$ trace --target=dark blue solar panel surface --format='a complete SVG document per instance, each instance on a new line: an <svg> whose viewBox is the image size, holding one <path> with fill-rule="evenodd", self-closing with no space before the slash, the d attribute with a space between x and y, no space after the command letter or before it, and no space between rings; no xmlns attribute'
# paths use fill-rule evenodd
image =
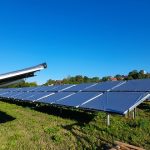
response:
<svg viewBox="0 0 150 150"><path fill-rule="evenodd" d="M15 94L16 96L16 92L7 92L6 94L6 92L2 95L0 96L3 97L9 98L10 96Z"/></svg>
<svg viewBox="0 0 150 150"><path fill-rule="evenodd" d="M29 90L32 91L36 91L39 92L37 91L41 92L39 91L46 92L56 92L64 90L69 88L73 86L75 86L70 84L68 85L61 85L47 86L42 86L38 87L35 89Z"/></svg>
<svg viewBox="0 0 150 150"><path fill-rule="evenodd" d="M25 97L32 94L29 92L20 92L20 94L19 95L15 95L11 98L18 99L22 99L22 97Z"/></svg>
<svg viewBox="0 0 150 150"><path fill-rule="evenodd" d="M72 94L76 94L72 92L59 92L55 94L47 97L37 101L39 102L48 103L52 104L50 103L54 103L54 102L59 100L65 97L68 97L72 95Z"/></svg>
<svg viewBox="0 0 150 150"><path fill-rule="evenodd" d="M83 84L79 84L68 89L67 89L63 91L72 92L76 92L81 91L88 88L93 86L97 84L91 83L85 83Z"/></svg>
<svg viewBox="0 0 150 150"><path fill-rule="evenodd" d="M24 100L35 101L43 97L54 94L53 92L32 92L34 93L29 93L29 95L24 96L23 95L21 99Z"/></svg>
<svg viewBox="0 0 150 150"><path fill-rule="evenodd" d="M21 90L22 89L24 88L12 88L8 91L11 92L16 92Z"/></svg>
<svg viewBox="0 0 150 150"><path fill-rule="evenodd" d="M13 98L19 100L29 101L36 102L34 101L45 103L61 105L66 106L78 107L82 108L95 110L102 111L112 112L121 114L125 114L131 107L135 106L143 101L142 97L147 98L148 98L148 91L150 94L150 79L147 79L143 80L132 80L125 82L127 81L111 81L99 83L72 85L67 85L45 86L34 87L20 88L16 88L0 89L0 97L7 98Z"/></svg>
<svg viewBox="0 0 150 150"><path fill-rule="evenodd" d="M38 87L25 87L17 90L17 91L23 92L27 92L32 91Z"/></svg>
<svg viewBox="0 0 150 150"><path fill-rule="evenodd" d="M1 92L0 90L0 94L6 93L8 91L3 90Z"/></svg>
<svg viewBox="0 0 150 150"><path fill-rule="evenodd" d="M4 91L8 91L9 92L15 90L12 88L7 88L9 89L4 89Z"/></svg>
<svg viewBox="0 0 150 150"><path fill-rule="evenodd" d="M61 85L51 90L52 91L54 92L63 91L63 90L71 88L71 87L75 85L70 85L72 84L68 85Z"/></svg>
<svg viewBox="0 0 150 150"><path fill-rule="evenodd" d="M33 93L35 92L27 92L27 93L16 96L18 99L24 100L29 97L35 94Z"/></svg>
<svg viewBox="0 0 150 150"><path fill-rule="evenodd" d="M123 114L131 107L141 100L143 97L147 95L147 93L143 92L108 92L93 100L88 103L81 106L81 108L93 109L98 110L110 112L112 112L116 113Z"/></svg>
<svg viewBox="0 0 150 150"><path fill-rule="evenodd" d="M80 105L86 101L87 101L103 93L97 92L80 92L67 98L59 101L54 102L56 103L56 104L69 106L78 107L76 106Z"/></svg>
<svg viewBox="0 0 150 150"><path fill-rule="evenodd" d="M22 94L22 92L10 92L6 95L5 96L5 97L10 98L15 98L17 96Z"/></svg>
<svg viewBox="0 0 150 150"><path fill-rule="evenodd" d="M11 88L5 88L0 91L5 91L6 92L11 91Z"/></svg>
<svg viewBox="0 0 150 150"><path fill-rule="evenodd" d="M89 91L90 92L95 91L93 92L97 91L102 92L104 91L104 92L109 90L115 87L116 86L117 86L123 83L123 81L106 81L108 82L103 82L99 83L96 85L90 88L83 90L84 91Z"/></svg>
<svg viewBox="0 0 150 150"><path fill-rule="evenodd" d="M145 91L143 92L148 91L150 91L150 79L144 79L142 80L130 80L128 81L124 84L112 90L113 91Z"/></svg>
<svg viewBox="0 0 150 150"><path fill-rule="evenodd" d="M33 91L38 92L46 92L50 91L55 88L60 86L58 85L54 86L40 86L35 89L31 90Z"/></svg>
<svg viewBox="0 0 150 150"><path fill-rule="evenodd" d="M5 91L1 92L0 93L1 98L3 96L1 95L7 94L5 93L9 93Z"/></svg>

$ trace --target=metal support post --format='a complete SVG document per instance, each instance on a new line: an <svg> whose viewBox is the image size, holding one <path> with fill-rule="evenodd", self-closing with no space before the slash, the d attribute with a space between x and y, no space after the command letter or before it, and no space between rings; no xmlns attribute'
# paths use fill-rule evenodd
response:
<svg viewBox="0 0 150 150"><path fill-rule="evenodd" d="M132 111L133 115L132 118L135 119L136 117L136 108L134 108L133 113Z"/></svg>
<svg viewBox="0 0 150 150"><path fill-rule="evenodd" d="M110 114L107 114L107 126L110 126Z"/></svg>

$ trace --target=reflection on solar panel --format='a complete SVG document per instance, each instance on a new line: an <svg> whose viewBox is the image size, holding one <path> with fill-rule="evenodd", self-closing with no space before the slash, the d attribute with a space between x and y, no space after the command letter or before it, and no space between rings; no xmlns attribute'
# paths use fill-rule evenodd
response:
<svg viewBox="0 0 150 150"><path fill-rule="evenodd" d="M106 82L98 83L97 85L93 86L90 88L83 90L84 91L89 91L92 92L90 91L99 92L103 92L108 91L116 87L120 86L126 82L120 81L108 81Z"/></svg>
<svg viewBox="0 0 150 150"><path fill-rule="evenodd" d="M143 92L141 91L145 92L146 91L150 92L150 79L142 79L144 80L140 79L142 80L132 80L128 81L124 84L123 85L116 88L111 91L138 91L136 92L140 91Z"/></svg>
<svg viewBox="0 0 150 150"><path fill-rule="evenodd" d="M50 91L56 92L60 91L58 92L66 90L76 85L70 85L72 84L68 85L62 85L55 88Z"/></svg>
<svg viewBox="0 0 150 150"><path fill-rule="evenodd" d="M150 79L145 79L147 80L142 80L120 81L111 81L99 83L91 83L75 85L66 85L44 86L35 87L21 88L16 88L0 89L0 97L3 98L13 98L11 99L26 101L42 103L47 104L53 104L63 106L94 110L101 111L111 112L121 114L125 114L129 111L130 111L138 105L145 100L150 97Z"/></svg>
<svg viewBox="0 0 150 150"><path fill-rule="evenodd" d="M17 91L24 92L34 91L37 87L26 87L18 89L17 90Z"/></svg>
<svg viewBox="0 0 150 150"><path fill-rule="evenodd" d="M70 88L76 85L55 85L53 86L41 86L34 88L28 89L27 91L33 91L36 92L34 91L41 92L56 92L65 90ZM26 90L23 90L21 91L25 91Z"/></svg>
<svg viewBox="0 0 150 150"><path fill-rule="evenodd" d="M93 109L102 111L111 112L122 114L126 114L128 110L130 110L133 106L133 108L137 106L134 105L136 105L147 99L147 94L149 93L141 92L112 92L108 92L97 98L81 106L82 108Z"/></svg>
<svg viewBox="0 0 150 150"><path fill-rule="evenodd" d="M6 92L2 94L1 97L7 97L8 98L14 94L16 94L16 92Z"/></svg>
<svg viewBox="0 0 150 150"><path fill-rule="evenodd" d="M61 85L57 85L55 86L39 86L36 88L31 90L31 91L38 92L50 92L51 90L56 88L60 86Z"/></svg>
<svg viewBox="0 0 150 150"><path fill-rule="evenodd" d="M9 94L8 92L6 96L5 94L5 97L10 98L15 98L17 96L22 94L22 92L9 92ZM3 97L4 97L4 96L3 95Z"/></svg>
<svg viewBox="0 0 150 150"><path fill-rule="evenodd" d="M89 101L96 98L96 97L100 97L98 96L102 95L102 93L96 92L80 92L67 98L59 101L56 101L56 104L62 105L75 107L79 107L81 104L87 102L85 101Z"/></svg>
<svg viewBox="0 0 150 150"><path fill-rule="evenodd" d="M19 96L18 94L13 96L12 98L17 99L22 99L22 98L32 94L32 92L20 92Z"/></svg>
<svg viewBox="0 0 150 150"><path fill-rule="evenodd" d="M22 96L22 100L35 101L46 97L52 95L56 93L50 92L34 92L31 94L27 95L23 97Z"/></svg>
<svg viewBox="0 0 150 150"><path fill-rule="evenodd" d="M72 92L77 92L87 89L96 85L98 83L82 83L84 84L79 84L75 86L73 86L70 88L63 91Z"/></svg>
<svg viewBox="0 0 150 150"><path fill-rule="evenodd" d="M56 102L57 101L64 99L71 96L75 94L74 92L59 92L53 95L48 96L48 97L43 98L37 101L40 102L47 103L51 104Z"/></svg>
<svg viewBox="0 0 150 150"><path fill-rule="evenodd" d="M3 91L1 93L0 91L0 96L1 96L5 94L9 92Z"/></svg>

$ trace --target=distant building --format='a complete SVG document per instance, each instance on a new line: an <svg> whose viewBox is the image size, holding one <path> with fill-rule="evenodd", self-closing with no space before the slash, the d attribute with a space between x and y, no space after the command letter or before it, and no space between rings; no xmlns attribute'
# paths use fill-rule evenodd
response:
<svg viewBox="0 0 150 150"><path fill-rule="evenodd" d="M112 78L111 76L110 81L117 81L117 78L113 77Z"/></svg>

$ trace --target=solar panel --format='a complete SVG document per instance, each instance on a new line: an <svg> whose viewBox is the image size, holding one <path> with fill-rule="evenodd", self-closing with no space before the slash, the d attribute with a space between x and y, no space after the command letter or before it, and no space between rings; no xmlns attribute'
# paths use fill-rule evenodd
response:
<svg viewBox="0 0 150 150"><path fill-rule="evenodd" d="M14 88L9 91L10 92L16 92L21 90L23 88Z"/></svg>
<svg viewBox="0 0 150 150"><path fill-rule="evenodd" d="M101 96L91 101L80 106L82 108L90 109L102 111L111 112L122 114L124 114L135 105L137 105L144 97L148 95L148 93L142 92L107 92ZM145 97L144 101L146 99Z"/></svg>
<svg viewBox="0 0 150 150"><path fill-rule="evenodd" d="M27 92L32 91L37 88L39 87L26 87L19 89L18 87L17 91L23 92Z"/></svg>
<svg viewBox="0 0 150 150"><path fill-rule="evenodd" d="M21 99L22 100L35 101L43 98L51 95L56 94L52 92L32 92L34 93L30 93L27 95L21 96L20 100Z"/></svg>
<svg viewBox="0 0 150 150"><path fill-rule="evenodd" d="M68 106L77 107L83 103L87 101L89 101L95 98L100 96L102 93L100 92L80 92L76 94L62 100L54 102L56 103L54 104L64 105Z"/></svg>
<svg viewBox="0 0 150 150"><path fill-rule="evenodd" d="M6 91L10 92L14 90L14 88L8 88L3 90Z"/></svg>
<svg viewBox="0 0 150 150"><path fill-rule="evenodd" d="M55 94L41 99L37 101L39 102L52 104L53 103L56 101L61 100L65 98L69 97L74 94L76 93L73 92L59 92Z"/></svg>
<svg viewBox="0 0 150 150"><path fill-rule="evenodd" d="M1 90L1 92L4 91L4 92L8 92L12 89L10 88L5 88Z"/></svg>
<svg viewBox="0 0 150 150"><path fill-rule="evenodd" d="M1 90L0 91L1 93L6 91L3 89Z"/></svg>
<svg viewBox="0 0 150 150"><path fill-rule="evenodd" d="M68 89L67 89L63 91L72 92L78 92L89 88L97 84L98 83L82 83L84 84L79 84Z"/></svg>
<svg viewBox="0 0 150 150"><path fill-rule="evenodd" d="M150 97L150 79L146 79L145 80L141 80L119 81L110 81L99 83L91 83L75 85L66 85L44 86L34 87L16 88L0 89L0 97L7 98L11 98L24 101L28 101L52 104L75 107L76 108L80 108L93 110L111 112L121 114L123 115L127 113L128 109L130 111L142 102Z"/></svg>
<svg viewBox="0 0 150 150"><path fill-rule="evenodd" d="M21 93L13 96L12 97L12 98L17 99L22 99L22 97L25 97L31 95L32 91L31 93L29 92L19 92Z"/></svg>
<svg viewBox="0 0 150 150"><path fill-rule="evenodd" d="M72 87L76 85L69 84L71 85L61 85L51 90L51 91L56 92L57 92L60 91L58 92L63 91Z"/></svg>
<svg viewBox="0 0 150 150"><path fill-rule="evenodd" d="M16 96L16 92L5 92L5 93L1 95L1 97L5 97L8 98L12 95L15 94Z"/></svg>
<svg viewBox="0 0 150 150"><path fill-rule="evenodd" d="M60 86L61 85L57 85L55 86L40 86L35 89L34 89L30 91L39 92L46 92L50 91L55 88Z"/></svg>
<svg viewBox="0 0 150 150"><path fill-rule="evenodd" d="M87 93L87 91L90 92L103 92L108 91L118 86L121 86L119 85L126 83L123 81L106 81L108 82L103 82L96 84L96 85L82 91L86 91Z"/></svg>
<svg viewBox="0 0 150 150"><path fill-rule="evenodd" d="M1 91L0 94L1 98L2 96L3 95L9 92L5 91Z"/></svg>
<svg viewBox="0 0 150 150"><path fill-rule="evenodd" d="M31 89L27 91L41 92L56 92L65 90L70 88L74 86L76 85L74 85L68 84L70 85L66 84L68 85L61 85L47 86L40 86L34 89ZM26 90L21 90L24 91Z"/></svg>
<svg viewBox="0 0 150 150"><path fill-rule="evenodd" d="M140 92L144 91L142 92L149 91L150 93L150 79L142 79L140 80L130 80L128 81L124 84L112 90L113 91L142 91Z"/></svg>
<svg viewBox="0 0 150 150"><path fill-rule="evenodd" d="M4 97L9 98L15 98L17 96L22 94L22 92L9 92L5 95L4 96Z"/></svg>

